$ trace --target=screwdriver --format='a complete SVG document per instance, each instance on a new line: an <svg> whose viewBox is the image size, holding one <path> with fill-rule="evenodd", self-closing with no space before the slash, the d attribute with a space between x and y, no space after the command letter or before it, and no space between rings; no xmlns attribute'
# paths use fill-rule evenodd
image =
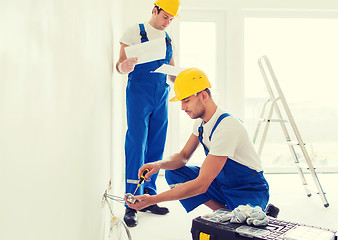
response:
<svg viewBox="0 0 338 240"><path fill-rule="evenodd" d="M144 181L145 177L145 176L149 171L149 169L146 169L142 172L141 177L133 194L134 196L137 190L140 186L143 181Z"/></svg>

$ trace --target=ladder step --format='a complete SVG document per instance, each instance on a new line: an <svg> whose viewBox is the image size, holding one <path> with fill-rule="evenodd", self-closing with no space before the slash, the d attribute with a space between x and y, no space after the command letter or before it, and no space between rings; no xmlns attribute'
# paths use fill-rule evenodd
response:
<svg viewBox="0 0 338 240"><path fill-rule="evenodd" d="M258 121L263 122L288 122L288 120L282 119L261 119Z"/></svg>
<svg viewBox="0 0 338 240"><path fill-rule="evenodd" d="M313 186L306 185L302 185L310 192L311 192L309 195L308 193L308 197L312 196L311 195L311 194L312 193L316 194L320 194L317 190L313 188ZM323 192L324 196L326 193L327 192Z"/></svg>
<svg viewBox="0 0 338 240"><path fill-rule="evenodd" d="M301 144L299 142L295 141L288 141L286 142L290 145L296 146L296 145L300 146ZM306 143L303 144L306 145Z"/></svg>
<svg viewBox="0 0 338 240"><path fill-rule="evenodd" d="M296 162L294 163L299 166L300 169L301 167L301 170L309 171L310 168L309 167L306 163ZM317 168L313 167L314 170L317 170L315 169Z"/></svg>

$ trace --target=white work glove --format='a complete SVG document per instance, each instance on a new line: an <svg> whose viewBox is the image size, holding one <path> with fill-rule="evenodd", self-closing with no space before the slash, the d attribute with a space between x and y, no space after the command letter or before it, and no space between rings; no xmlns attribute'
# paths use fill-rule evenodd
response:
<svg viewBox="0 0 338 240"><path fill-rule="evenodd" d="M255 212L255 208L249 217L246 221L248 225L260 226L264 226L268 225L268 218L265 213L262 210L256 211Z"/></svg>
<svg viewBox="0 0 338 240"><path fill-rule="evenodd" d="M223 216L222 221L222 222L230 220L230 222L235 223L242 223L246 222L249 225L260 226L264 226L268 225L268 218L266 215L259 206L253 207L249 205L240 205L231 212Z"/></svg>
<svg viewBox="0 0 338 240"><path fill-rule="evenodd" d="M128 58L124 60L124 61L119 64L118 68L121 73L129 73L133 71L135 66L137 63L138 62L137 57L133 57L135 58Z"/></svg>

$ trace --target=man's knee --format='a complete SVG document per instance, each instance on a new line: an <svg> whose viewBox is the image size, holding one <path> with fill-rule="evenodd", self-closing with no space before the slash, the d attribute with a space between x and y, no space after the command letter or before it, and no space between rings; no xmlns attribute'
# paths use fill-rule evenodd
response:
<svg viewBox="0 0 338 240"><path fill-rule="evenodd" d="M175 175L173 171L171 170L165 170L165 178L168 184L170 185L175 178Z"/></svg>
<svg viewBox="0 0 338 240"><path fill-rule="evenodd" d="M166 180L169 185L169 186L175 184L175 185L184 183L185 182L195 179L198 175L199 173L199 169L198 167L184 166L184 167L174 170L166 170L165 172L165 176Z"/></svg>
<svg viewBox="0 0 338 240"><path fill-rule="evenodd" d="M180 174L179 175L177 170L166 170L165 172L165 176L167 183L171 189L185 182L181 175Z"/></svg>

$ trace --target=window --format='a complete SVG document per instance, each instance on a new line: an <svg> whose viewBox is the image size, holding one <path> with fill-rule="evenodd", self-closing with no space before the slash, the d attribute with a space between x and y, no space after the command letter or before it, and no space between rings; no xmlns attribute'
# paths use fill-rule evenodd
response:
<svg viewBox="0 0 338 240"><path fill-rule="evenodd" d="M271 62L274 71L294 117L298 128L315 167L324 171L332 170L332 166L338 166L338 130L336 126L338 121L338 97L334 85L338 78L338 73L336 64L338 53L338 33L333 30L338 28L338 19L314 18L257 18L247 17L244 21L245 26L244 35L245 85L245 117L250 133L254 132L262 105L268 97L267 91L257 63L258 58L266 54ZM262 155L262 159L265 169L293 166L293 160L285 141L283 133L279 124L271 124L266 143Z"/></svg>
<svg viewBox="0 0 338 240"><path fill-rule="evenodd" d="M205 71L213 87L216 85L215 80L216 74L215 69L216 71L216 22L212 21L205 22L189 21L183 21L180 23L179 34L179 42L180 46L179 57L180 66L185 67L195 67L199 68L204 71Z"/></svg>
<svg viewBox="0 0 338 240"><path fill-rule="evenodd" d="M179 21L172 29L177 30L175 40L177 52L175 61L176 65L184 68L197 67L204 71L210 80L212 87L212 94L217 102L217 95L216 91L220 91L217 80L217 76L221 75L224 70L225 63L221 61L217 61L221 53L220 49L224 48L224 41L222 38L225 27L223 19L225 13L217 12L205 12L194 11L182 13L185 18ZM184 112L180 109L181 103L172 103L168 105L170 112L168 134L166 151L175 152L180 151L192 133L192 128L194 121ZM188 164L199 164L205 157L203 148L199 147L191 160ZM175 93L171 91L172 96Z"/></svg>

